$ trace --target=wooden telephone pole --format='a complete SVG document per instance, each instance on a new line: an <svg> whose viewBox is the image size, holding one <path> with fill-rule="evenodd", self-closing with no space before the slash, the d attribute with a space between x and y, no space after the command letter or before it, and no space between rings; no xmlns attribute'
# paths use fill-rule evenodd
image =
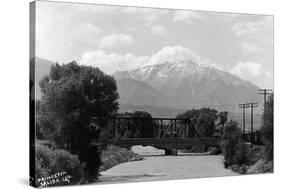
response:
<svg viewBox="0 0 281 189"><path fill-rule="evenodd" d="M257 93L263 95L264 99L264 112L263 121L263 125L265 125L265 121L266 107L266 103L267 95L272 93L272 90L270 89L258 89L259 93Z"/></svg>
<svg viewBox="0 0 281 189"><path fill-rule="evenodd" d="M251 123L250 136L250 140L252 146L253 143L253 120L254 108L258 107L258 103L246 103L246 108L251 108Z"/></svg>
<svg viewBox="0 0 281 189"><path fill-rule="evenodd" d="M243 115L242 128L243 136L244 138L245 132L245 114L246 104L239 104L239 108L242 108L243 110L242 117Z"/></svg>

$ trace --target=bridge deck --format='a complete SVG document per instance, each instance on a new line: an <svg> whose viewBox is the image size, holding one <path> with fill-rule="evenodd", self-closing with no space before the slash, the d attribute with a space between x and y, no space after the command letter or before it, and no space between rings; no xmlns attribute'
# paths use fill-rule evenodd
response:
<svg viewBox="0 0 281 189"><path fill-rule="evenodd" d="M187 138L183 139L177 138L169 139L171 138L129 138L125 139L121 139L116 141L115 144L119 146L126 147L131 147L137 145L147 145L154 146L159 148L168 149L183 149L189 146L198 145L202 145L219 146L223 140L223 138Z"/></svg>

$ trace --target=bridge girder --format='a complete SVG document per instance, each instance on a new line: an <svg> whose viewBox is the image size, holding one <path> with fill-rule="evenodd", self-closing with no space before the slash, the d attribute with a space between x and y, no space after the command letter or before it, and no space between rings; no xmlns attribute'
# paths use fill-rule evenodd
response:
<svg viewBox="0 0 281 189"><path fill-rule="evenodd" d="M123 139L115 141L115 145L117 145L123 147L129 148L133 146L139 145L148 146L153 146L162 149L170 149L168 150L177 149L185 149L191 146L198 145L216 146L220 146L223 140L222 138L200 138L180 139L164 139L146 138L134 138L130 139Z"/></svg>

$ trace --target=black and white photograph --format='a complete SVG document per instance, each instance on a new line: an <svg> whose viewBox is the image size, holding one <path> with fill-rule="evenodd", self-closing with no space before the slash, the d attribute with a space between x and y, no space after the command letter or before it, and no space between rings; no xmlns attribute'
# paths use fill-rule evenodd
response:
<svg viewBox="0 0 281 189"><path fill-rule="evenodd" d="M269 14L243 13L145 7L82 3L40 1L30 2L29 8L30 20L30 54L29 61L30 73L29 77L30 139L30 185L37 188L70 185L93 185L155 181L263 174L274 173L274 38L274 15Z"/></svg>

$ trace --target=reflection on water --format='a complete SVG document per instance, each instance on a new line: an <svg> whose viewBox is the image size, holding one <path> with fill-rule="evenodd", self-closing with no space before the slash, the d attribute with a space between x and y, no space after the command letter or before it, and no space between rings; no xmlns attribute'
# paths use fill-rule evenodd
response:
<svg viewBox="0 0 281 189"><path fill-rule="evenodd" d="M145 157L145 160L140 161L136 161L120 164L112 168L101 173L100 182L125 182L146 181L161 180L178 179L197 178L208 177L227 176L238 175L230 170L224 168L223 163L223 156L214 155L214 156L205 155L201 156L186 156L182 155L180 156L155 156ZM150 152L153 153L152 147L149 147ZM143 155L149 155L145 151ZM160 155L158 151L155 155Z"/></svg>

